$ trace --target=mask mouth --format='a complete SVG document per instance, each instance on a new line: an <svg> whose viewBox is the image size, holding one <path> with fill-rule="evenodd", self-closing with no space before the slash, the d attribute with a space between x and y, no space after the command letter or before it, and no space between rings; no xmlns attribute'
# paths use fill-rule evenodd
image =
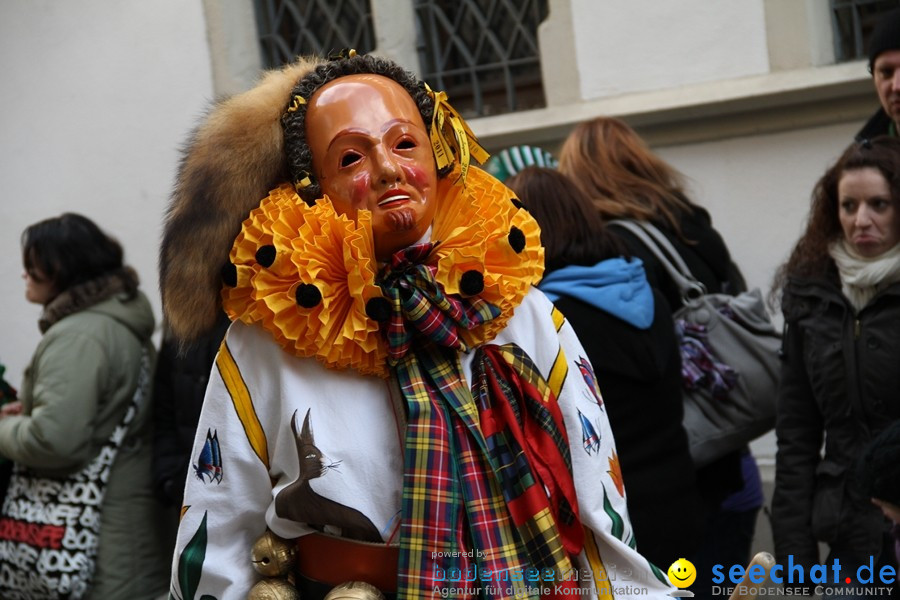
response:
<svg viewBox="0 0 900 600"><path fill-rule="evenodd" d="M380 197L377 203L377 207L384 207L396 202L401 202L410 201L412 198L410 194L399 190L390 190Z"/></svg>

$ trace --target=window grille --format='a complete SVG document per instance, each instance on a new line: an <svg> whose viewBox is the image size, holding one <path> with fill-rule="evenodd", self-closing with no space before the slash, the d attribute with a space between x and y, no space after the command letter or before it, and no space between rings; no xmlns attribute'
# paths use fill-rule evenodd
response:
<svg viewBox="0 0 900 600"><path fill-rule="evenodd" d="M350 47L361 53L370 52L375 47L370 4L368 0L255 0L256 17L265 68L275 68L292 61L299 55L306 54L330 55Z"/></svg>
<svg viewBox="0 0 900 600"><path fill-rule="evenodd" d="M900 7L900 0L831 0L832 12L832 25L834 33L835 61L840 62L855 60L867 57L868 43L874 26L877 22L879 15L891 9Z"/></svg>
<svg viewBox="0 0 900 600"><path fill-rule="evenodd" d="M415 8L421 75L433 88L446 91L452 104L465 116L484 116L545 106L540 65L540 54L537 39L537 27L548 15L548 0L415 0Z"/></svg>

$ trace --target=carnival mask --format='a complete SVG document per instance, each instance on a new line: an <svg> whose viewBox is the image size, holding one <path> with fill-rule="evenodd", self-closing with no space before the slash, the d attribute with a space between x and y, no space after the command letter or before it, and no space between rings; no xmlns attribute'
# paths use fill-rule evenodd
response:
<svg viewBox="0 0 900 600"><path fill-rule="evenodd" d="M322 86L310 99L306 119L306 136L312 155L313 169L324 194L329 197L336 211L356 221L359 210L371 211L376 258L384 262L396 251L413 244L423 237L432 223L437 206L437 172L428 133L416 103L405 89L390 78L372 74L355 74L341 77Z"/></svg>

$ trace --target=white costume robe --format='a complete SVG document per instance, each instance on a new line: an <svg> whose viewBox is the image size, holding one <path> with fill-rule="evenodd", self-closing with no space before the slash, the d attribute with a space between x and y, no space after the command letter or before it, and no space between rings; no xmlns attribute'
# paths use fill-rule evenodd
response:
<svg viewBox="0 0 900 600"><path fill-rule="evenodd" d="M298 358L283 351L261 327L237 322L232 324L213 370L195 440L193 466L187 476L184 508L173 565L172 591L177 598L187 599L179 581L179 564L186 545L206 545L203 560L195 597L208 594L220 600L244 599L259 577L251 565L250 548L267 528L287 539L312 532L305 523L280 518L275 511L277 493L301 478L301 460L317 461L305 493L329 500L316 504L329 516L317 515L318 522L329 522L328 532L339 534L342 526L359 526L360 519L377 529L382 540L397 542L400 515L404 433L398 423L393 402L403 402L395 382L346 370L329 370L314 358ZM664 598L671 589L663 573L652 567L635 549L613 439L606 413L590 374L583 374L575 363L587 357L570 326L541 292L533 288L493 344L515 343L529 355L558 398L567 430L581 521L586 530L585 548L574 561L579 571L579 585L590 592L580 597L608 599ZM472 351L461 357L466 381L471 381ZM300 433L308 413L309 435L302 441ZM534 584L553 587L552 580Z"/></svg>

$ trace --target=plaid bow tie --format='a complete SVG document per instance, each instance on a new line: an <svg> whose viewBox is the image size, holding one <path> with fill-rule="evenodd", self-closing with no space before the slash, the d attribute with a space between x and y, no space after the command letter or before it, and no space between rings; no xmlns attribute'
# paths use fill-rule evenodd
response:
<svg viewBox="0 0 900 600"><path fill-rule="evenodd" d="M459 328L473 329L499 316L500 312L495 306L480 299L446 295L435 279L436 267L424 263L436 244L424 243L396 252L389 263L380 274L380 285L391 306L390 316L385 333L389 347L388 362L393 366L408 352L414 337L420 336L437 345L465 351L469 350L458 333Z"/></svg>

